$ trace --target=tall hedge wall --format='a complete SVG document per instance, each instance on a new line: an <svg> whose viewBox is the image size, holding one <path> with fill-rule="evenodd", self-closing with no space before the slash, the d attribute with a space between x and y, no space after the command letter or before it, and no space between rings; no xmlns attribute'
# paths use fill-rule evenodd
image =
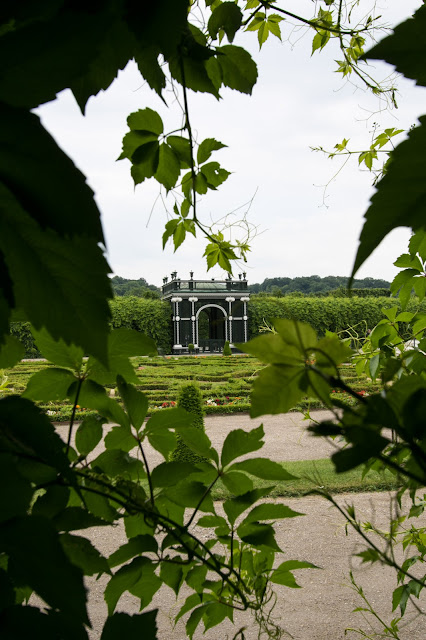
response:
<svg viewBox="0 0 426 640"><path fill-rule="evenodd" d="M112 328L131 328L140 331L153 338L156 342L159 349L164 353L171 353L173 335L171 319L171 305L160 300L135 297L118 297L110 301L110 305L112 313ZM17 337L25 346L25 358L35 358L42 357L34 342L29 323L17 322L11 324L11 333Z"/></svg>
<svg viewBox="0 0 426 640"><path fill-rule="evenodd" d="M317 298L303 298L287 296L283 298L264 297L251 299L248 304L249 326L250 337L254 337L259 334L259 327L266 322L271 323L274 318L287 318L302 321L311 325L320 335L324 335L326 330L337 332L354 326L366 320L368 330L372 328L384 317L381 309L400 305L395 298L382 297L364 298L360 297L348 298L325 297ZM413 298L409 303L407 310L415 311L420 307L417 298ZM426 313L426 303L424 300L420 306L422 311Z"/></svg>
<svg viewBox="0 0 426 640"><path fill-rule="evenodd" d="M366 328L372 329L383 317L382 309L400 305L397 299L384 297L376 298L297 297L286 296L282 298L268 297L253 297L248 304L249 326L249 334L251 338L259 334L259 327L266 322L271 323L274 318L290 318L307 322L322 336L328 330L337 332L354 326L363 321L367 323ZM171 307L169 303L161 301L136 297L118 297L110 301L112 313L112 327L117 328L125 327L138 330L153 338L162 352L166 354L171 352L173 341L173 332L171 318ZM11 332L19 338L26 348L25 358L40 357L31 334L29 323L12 323ZM426 314L426 300L419 306L417 298L412 298L406 310L416 311L419 307Z"/></svg>
<svg viewBox="0 0 426 640"><path fill-rule="evenodd" d="M117 297L110 301L110 305L112 313L112 324L113 328L129 328L141 331L155 340L159 349L164 353L171 353L173 334L171 318L172 311L170 303L159 300L142 298L130 296Z"/></svg>

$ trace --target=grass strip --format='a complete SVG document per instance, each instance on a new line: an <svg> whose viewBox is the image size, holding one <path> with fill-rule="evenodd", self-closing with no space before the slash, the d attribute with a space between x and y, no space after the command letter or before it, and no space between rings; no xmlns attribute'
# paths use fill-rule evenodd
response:
<svg viewBox="0 0 426 640"><path fill-rule="evenodd" d="M329 458L324 459L286 462L281 465L290 473L298 477L297 480L278 482L253 478L255 489L275 485L273 490L267 495L271 497L301 497L317 487L327 490L332 494L343 493L371 492L393 490L400 486L396 477L389 471L380 472L371 471L362 479L363 466L361 466L344 473L337 474L334 469L334 465ZM230 498L231 494L219 481L212 493L213 500L224 500Z"/></svg>

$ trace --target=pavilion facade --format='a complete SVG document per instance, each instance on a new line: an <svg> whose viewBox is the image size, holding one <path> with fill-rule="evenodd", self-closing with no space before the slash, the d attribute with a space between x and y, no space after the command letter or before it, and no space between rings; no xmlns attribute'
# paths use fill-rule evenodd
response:
<svg viewBox="0 0 426 640"><path fill-rule="evenodd" d="M177 353L187 350L191 343L196 351L211 352L221 352L226 340L231 344L248 341L248 302L250 298L250 293L245 273L239 274L238 278L229 277L224 280L195 280L191 271L189 279L178 279L177 272L172 272L171 279L163 278L162 299L171 302L172 308L173 334L174 338L173 351Z"/></svg>

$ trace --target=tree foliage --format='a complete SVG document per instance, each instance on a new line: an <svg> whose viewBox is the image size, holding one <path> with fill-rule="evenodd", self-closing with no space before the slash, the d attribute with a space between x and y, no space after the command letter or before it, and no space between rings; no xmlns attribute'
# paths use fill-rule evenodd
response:
<svg viewBox="0 0 426 640"><path fill-rule="evenodd" d="M230 175L217 159L225 143L209 137L195 145L188 101L189 91L206 92L219 99L224 87L251 95L258 72L250 53L233 43L240 29L254 31L261 47L271 35L279 38L289 17L311 29L313 54L335 39L340 47L339 73L355 76L369 88L393 99L394 86L378 86L363 64L363 56L388 60L419 84L424 84L424 64L417 48L423 40L426 7L365 55L365 45L376 24L370 13L353 28L341 2L320 2L313 17L299 16L269 0L250 0L245 4L207 0L205 22L193 20L188 0L161 0L151 4L109 0L86 7L60 0L8 4L2 13L0 28L0 138L3 150L0 162L0 366L10 366L22 357L22 348L9 331L9 320L31 322L39 348L55 366L34 375L22 397L10 396L0 400L0 582L1 590L0 625L3 638L31 636L35 627L44 638L87 638L89 624L84 576L107 574L108 580L104 595L109 614L100 637L110 640L122 635L156 637L155 612L145 610L163 584L178 594L183 584L191 591L175 619L186 615L186 632L191 638L201 621L206 630L233 616L234 608L253 611L263 631L276 636L279 632L270 614L272 584L297 587L293 571L314 566L299 559L276 564L277 545L272 522L302 515L282 504L258 503L269 489L253 490L252 476L273 481L291 479L281 466L261 458L240 459L262 449L263 427L230 431L219 453L202 431L191 427L191 415L181 409L163 410L146 421L147 398L131 385L136 380L128 357L153 354L155 342L130 328L111 328L109 267L103 255L103 233L96 203L83 175L44 129L32 110L69 87L83 112L89 98L108 88L120 70L134 57L145 80L161 97L168 81L181 92L184 116L180 129L166 132L159 114L146 108L130 115L121 158L129 161L135 185L153 177L175 198L174 213L164 229L163 242L172 239L176 250L188 234L203 233L207 239L205 254L209 269L216 264L231 272L234 258L246 258L247 241L231 242L198 219L197 197L218 188ZM244 347L266 364L254 385L252 415L288 410L302 394L320 398L335 412L336 422L315 425L315 435L344 436L349 446L332 456L338 472L361 464L386 466L401 476L414 501L409 517L422 513L425 502L415 498L415 490L425 484L425 314L393 309L374 330L358 356L359 366L382 378L382 393L362 398L339 378L337 365L351 356L349 344L331 333L319 338L311 326L291 320L276 320L274 331L259 337ZM418 231L407 255L400 257L400 266L408 270L401 287L415 286L424 276L424 122L396 149L366 216L354 273L390 230L404 224ZM380 547L366 533L350 506L343 514L368 543L362 560L389 564L398 570L394 602L403 616L408 598L420 596L425 582L411 572L411 564L424 559L423 532L415 525L402 541L415 555L399 566L387 545ZM70 398L73 410L65 443L33 401ZM123 522L128 541L105 558L83 533L89 527L110 527ZM169 461L178 436L207 462L192 464ZM216 513L210 490L220 478L234 497L223 504L225 516ZM329 398L329 386L346 390L359 400L358 407L344 410ZM115 611L124 591L140 599L141 613L131 616ZM77 405L98 411L74 429ZM159 452L164 461L153 469L146 456L146 442ZM409 324L420 348L411 348L402 327ZM123 404L106 394L105 384L116 384ZM45 601L42 609L27 603L32 591ZM194 532L194 523L207 530L207 540ZM389 537L400 535L398 521ZM104 432L106 421L117 426ZM379 530L373 534L389 541Z"/></svg>

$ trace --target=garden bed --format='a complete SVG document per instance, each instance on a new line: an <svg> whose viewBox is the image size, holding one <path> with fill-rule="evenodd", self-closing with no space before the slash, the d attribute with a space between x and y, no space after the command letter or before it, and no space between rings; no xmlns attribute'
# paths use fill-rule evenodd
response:
<svg viewBox="0 0 426 640"><path fill-rule="evenodd" d="M263 365L254 357L237 355L228 357L218 356L192 356L144 358L134 358L133 362L138 380L137 388L147 395L149 402L149 414L171 407L176 406L180 385L185 381L194 380L198 382L204 403L205 414L220 414L247 413L250 409L250 395L253 382ZM31 375L52 365L46 361L22 362L12 369L3 371L3 382L0 377L0 396L23 393ZM368 380L365 376L358 377L352 364L345 364L340 367L341 378L361 395L366 395L378 389L379 385ZM71 418L72 406L66 402L38 403L54 422L66 422ZM323 404L317 400L305 400L296 405L295 410L308 410L324 408ZM332 389L333 396L348 404L353 404L357 401L338 389ZM78 406L75 418L81 421L85 416L96 413Z"/></svg>

